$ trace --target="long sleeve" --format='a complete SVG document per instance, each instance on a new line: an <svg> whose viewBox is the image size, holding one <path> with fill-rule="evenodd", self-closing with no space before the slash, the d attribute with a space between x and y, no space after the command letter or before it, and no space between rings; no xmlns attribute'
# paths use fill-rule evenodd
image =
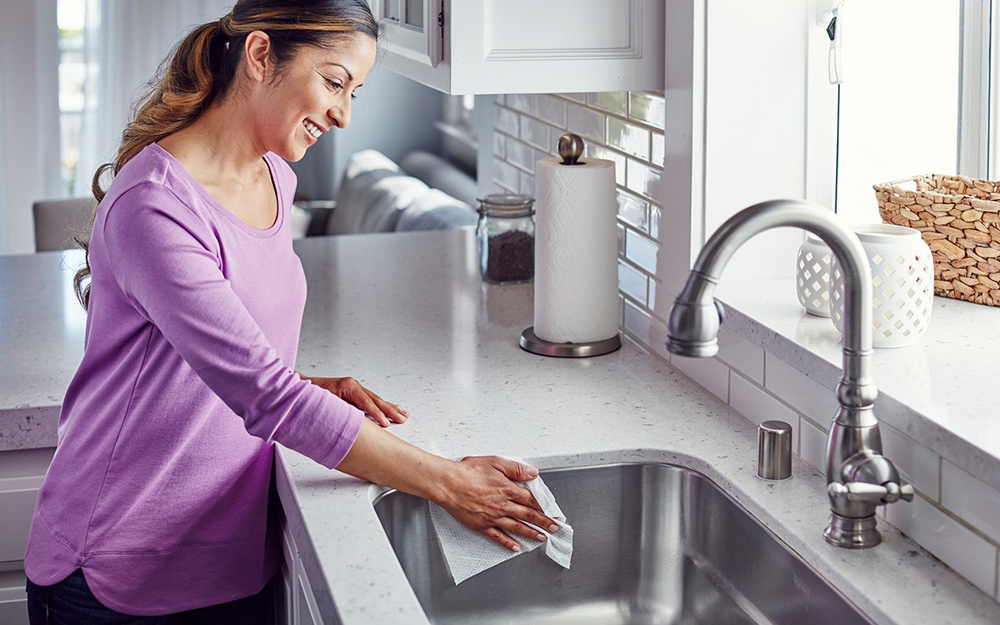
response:
<svg viewBox="0 0 1000 625"><path fill-rule="evenodd" d="M244 421L247 432L266 441L276 441L333 469L349 451L360 429L364 413L327 391L299 378L291 367L295 364L283 362L223 273L223 261L211 227L167 188L154 183L141 183L118 197L105 218L103 234L112 273L125 298L156 328L206 385ZM281 297L281 284L275 284L272 297Z"/></svg>

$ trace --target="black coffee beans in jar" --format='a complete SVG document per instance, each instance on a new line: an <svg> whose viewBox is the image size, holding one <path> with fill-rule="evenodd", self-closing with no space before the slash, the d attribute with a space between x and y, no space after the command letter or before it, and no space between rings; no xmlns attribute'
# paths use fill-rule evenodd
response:
<svg viewBox="0 0 1000 625"><path fill-rule="evenodd" d="M492 194L480 199L480 217L477 230L479 245L481 275L486 282L496 284L508 284L530 282L534 276L534 250L535 232L533 198L520 194Z"/></svg>

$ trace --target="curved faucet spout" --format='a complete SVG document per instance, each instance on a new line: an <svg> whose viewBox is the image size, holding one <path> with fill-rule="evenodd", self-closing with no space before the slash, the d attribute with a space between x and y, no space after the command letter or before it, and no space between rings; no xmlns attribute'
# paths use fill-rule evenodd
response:
<svg viewBox="0 0 1000 625"><path fill-rule="evenodd" d="M865 251L857 237L820 205L802 200L774 200L753 205L730 218L714 233L701 252L682 291L667 314L668 350L679 355L699 357L712 356L717 353L717 334L724 314L713 296L721 271L738 248L758 233L777 227L800 227L818 236L830 247L844 276L843 373L837 388L839 409L831 427L826 450L828 493L831 504L831 521L825 534L828 541L838 546L855 548L875 546L880 540L874 517L876 506L912 496L912 487L902 484L892 463L881 455L881 440L874 408L877 390L870 376L870 361L872 353L872 278ZM869 469L863 472L855 470L861 463Z"/></svg>
<svg viewBox="0 0 1000 625"><path fill-rule="evenodd" d="M713 356L717 351L716 340L720 322L715 310L714 291L722 271L736 250L752 237L766 230L781 227L797 227L811 232L826 242L837 259L845 281L845 309L843 347L843 378L837 392L842 408L836 420L845 425L871 425L877 422L871 412L877 393L869 374L869 359L872 348L871 271L859 239L837 220L835 216L819 204L803 200L771 200L748 207L727 220L711 237L699 255L684 287L668 314L668 351L686 356Z"/></svg>

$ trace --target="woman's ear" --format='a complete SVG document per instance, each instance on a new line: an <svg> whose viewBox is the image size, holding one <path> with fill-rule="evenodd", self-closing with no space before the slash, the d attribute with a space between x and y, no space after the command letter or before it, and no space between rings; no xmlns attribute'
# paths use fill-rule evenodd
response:
<svg viewBox="0 0 1000 625"><path fill-rule="evenodd" d="M256 82L263 82L270 72L272 68L269 37L264 31L256 30L247 35L245 42L245 59L249 77Z"/></svg>

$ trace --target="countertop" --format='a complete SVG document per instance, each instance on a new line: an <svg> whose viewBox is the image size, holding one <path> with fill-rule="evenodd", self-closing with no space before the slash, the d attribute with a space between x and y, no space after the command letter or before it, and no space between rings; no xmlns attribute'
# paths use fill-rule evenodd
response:
<svg viewBox="0 0 1000 625"><path fill-rule="evenodd" d="M516 455L545 468L646 461L678 464L705 473L879 624L1000 623L1000 606L890 527L880 523L885 541L876 549L852 551L833 548L821 538L828 514L824 476L796 459L793 480L771 484L755 478L756 438L752 424L628 338L620 351L590 360L550 359L528 354L517 347L517 335L532 322L532 285L496 286L483 284L477 274L475 240L468 230L306 239L295 244L308 277L309 293L297 366L305 374L353 377L411 412L411 420L391 430L404 439L449 458L481 454ZM280 447L279 460L291 487L282 495L310 548L310 580L330 592L316 594L321 611L333 610L344 625L426 623L426 619L382 531L370 501L383 489L326 469L294 451ZM0 259L0 449L52 446L59 401L82 353L83 315L73 300L71 288L54 282L71 276L71 269L58 269L63 260L80 261L72 252Z"/></svg>

